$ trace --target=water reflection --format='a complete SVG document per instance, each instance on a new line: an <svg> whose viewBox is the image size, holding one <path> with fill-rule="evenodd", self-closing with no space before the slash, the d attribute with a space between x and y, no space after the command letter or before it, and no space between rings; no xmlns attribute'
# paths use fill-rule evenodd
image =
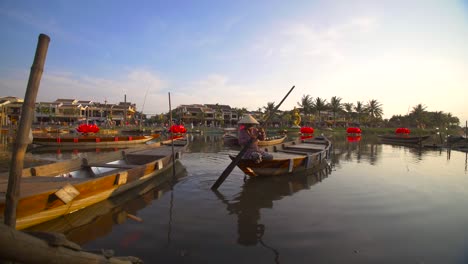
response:
<svg viewBox="0 0 468 264"><path fill-rule="evenodd" d="M306 189L320 182L331 174L331 168L327 168L313 173L311 172L289 176L284 176L261 178L253 178L245 181L239 194L231 201L225 198L222 193L218 191L213 191L219 199L225 204L229 214L233 214L237 215L237 243L244 246L253 246L259 244L273 251L275 255L275 262L279 264L279 252L270 246L262 239L267 229L265 225L261 223L261 209L273 209L274 202L282 199L285 197L290 196L302 190Z"/></svg>

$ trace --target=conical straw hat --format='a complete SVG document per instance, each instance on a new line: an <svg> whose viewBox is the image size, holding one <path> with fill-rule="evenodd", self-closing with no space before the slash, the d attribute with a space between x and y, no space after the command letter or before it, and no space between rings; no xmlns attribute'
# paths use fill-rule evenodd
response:
<svg viewBox="0 0 468 264"><path fill-rule="evenodd" d="M247 114L243 116L241 120L239 120L238 124L259 124L259 122L249 114Z"/></svg>

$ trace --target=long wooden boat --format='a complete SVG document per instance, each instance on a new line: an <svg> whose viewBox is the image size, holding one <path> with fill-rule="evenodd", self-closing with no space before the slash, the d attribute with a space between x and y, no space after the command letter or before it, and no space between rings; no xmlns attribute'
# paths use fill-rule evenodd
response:
<svg viewBox="0 0 468 264"><path fill-rule="evenodd" d="M77 160L72 160L30 168L23 170L20 194L17 210L17 229L23 229L81 209L118 195L138 186L153 178L166 176L171 173L174 165L172 146L165 145L160 143L155 143L154 146L145 147L107 154L102 157L98 154L92 161L87 159ZM187 140L174 141L175 158L178 158L186 146ZM6 193L8 183L8 175L2 174L0 178L0 193ZM5 195L0 200L0 218L3 222L5 204Z"/></svg>
<svg viewBox="0 0 468 264"><path fill-rule="evenodd" d="M286 175L312 169L312 170L326 167L328 163L327 159L329 159L332 142L325 137L314 137L316 138L302 140L300 139L285 143L264 148L264 150L272 154L274 159L270 160L264 160L258 164L252 160L242 159L237 165L245 174L252 177L265 176L271 176ZM231 155L230 157L233 161L235 157Z"/></svg>
<svg viewBox="0 0 468 264"><path fill-rule="evenodd" d="M382 142L389 143L417 144L421 144L422 142L430 137L430 135L419 136L401 135L378 135L378 136Z"/></svg>
<svg viewBox="0 0 468 264"><path fill-rule="evenodd" d="M80 245L83 245L100 237L103 237L112 231L115 226L123 224L128 220L145 221L152 220L138 217L138 212L150 204L155 200L160 199L171 187L174 183L174 175L170 174L166 174L152 179L120 195L110 198L72 213L65 215L44 223L27 228L26 231L52 232L64 234L70 240ZM177 159L175 166L176 172L175 176L177 180L188 175L185 168Z"/></svg>
<svg viewBox="0 0 468 264"><path fill-rule="evenodd" d="M113 136L105 135L101 136L97 135L89 135L85 136L81 135L73 136L33 136L33 144L44 146L65 146L69 147L78 146L94 147L99 146L119 146L124 145L139 144L147 142L155 138L159 137L159 134L148 136Z"/></svg>

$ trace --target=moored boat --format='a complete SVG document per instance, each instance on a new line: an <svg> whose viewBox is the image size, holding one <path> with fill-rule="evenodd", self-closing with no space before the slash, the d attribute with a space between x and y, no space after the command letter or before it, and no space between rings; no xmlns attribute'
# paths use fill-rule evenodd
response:
<svg viewBox="0 0 468 264"><path fill-rule="evenodd" d="M293 141L267 147L263 149L273 155L273 160L264 160L259 163L248 159L241 159L237 166L247 175L252 177L265 176L273 176L294 174L294 173L307 170L315 170L325 168L328 164L327 160L330 155L330 150L333 143L325 137L314 137L316 138L302 140L300 139ZM234 160L234 155L229 157Z"/></svg>
<svg viewBox="0 0 468 264"><path fill-rule="evenodd" d="M71 136L73 135L65 136L33 136L33 144L45 146L70 146L68 147L77 146L86 146L90 147L105 146L113 146L122 145L137 144L144 143L158 137L159 133L151 136L126 136L118 135L114 136L104 135L81 135Z"/></svg>
<svg viewBox="0 0 468 264"><path fill-rule="evenodd" d="M263 146L271 146L275 145L280 144L285 140L287 136L285 135L281 135L283 136L278 136L268 137L264 140L260 140L258 143L258 146L262 147Z"/></svg>
<svg viewBox="0 0 468 264"><path fill-rule="evenodd" d="M16 223L17 229L22 229L62 216L123 193L140 185L151 179L170 174L174 165L179 161L173 161L172 146L156 143L151 146L128 150L118 153L111 153L102 157L98 156L91 161L86 159L78 160L71 160L24 169L22 175L20 195L17 208ZM187 144L186 140L174 141L174 150L177 159ZM7 174L1 174L0 179L0 193L6 193L8 182ZM4 196L0 198L0 218L3 218L6 200Z"/></svg>
<svg viewBox="0 0 468 264"><path fill-rule="evenodd" d="M430 137L430 135L419 136L401 135L378 135L378 136L382 142L388 143L411 144L421 144L422 142Z"/></svg>

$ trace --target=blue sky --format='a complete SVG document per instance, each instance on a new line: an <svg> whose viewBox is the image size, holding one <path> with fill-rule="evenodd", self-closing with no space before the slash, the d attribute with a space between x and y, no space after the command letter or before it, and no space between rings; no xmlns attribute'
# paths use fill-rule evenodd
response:
<svg viewBox="0 0 468 264"><path fill-rule="evenodd" d="M304 95L328 99L337 95L345 102L377 100L383 104L384 117L389 118L396 114L407 114L410 108L422 102L429 111L451 112L463 122L468 119L468 111L464 101L468 94L468 1L375 1L261 1L61 1L19 1L1 0L0 5L0 32L3 37L0 52L0 96L24 96L39 33L45 33L51 37L45 68L37 101L52 101L58 98L73 98L115 103L123 101L124 95L147 114L168 112L168 92L171 93L172 106L194 103L218 103L255 110L272 102L279 102L293 84L297 86L280 109L291 110Z"/></svg>

